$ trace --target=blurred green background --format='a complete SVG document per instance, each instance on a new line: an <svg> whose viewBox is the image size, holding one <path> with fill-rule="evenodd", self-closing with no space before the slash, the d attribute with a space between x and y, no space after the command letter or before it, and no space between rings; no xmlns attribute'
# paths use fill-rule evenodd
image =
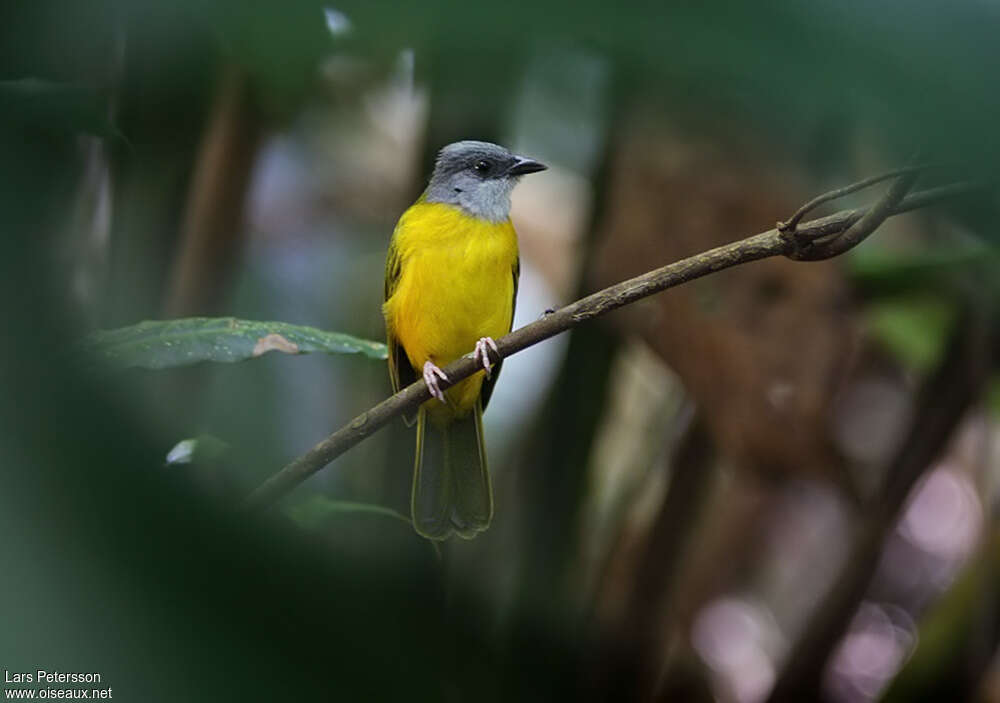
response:
<svg viewBox="0 0 1000 703"><path fill-rule="evenodd" d="M363 442L262 516L241 510L242 497L283 465L390 393L384 361L363 354L267 354L258 359L155 370L97 365L79 341L89 333L157 319L228 316L302 324L380 342L383 260L394 222L425 185L437 148L462 138L493 140L551 165L514 193L523 269L515 326L605 286L699 251L768 229L815 194L899 166L915 152L936 167L917 186L993 178L999 155L1000 6L993 3L550 3L194 2L37 0L0 6L0 210L6 341L2 353L0 668L98 672L117 700L835 700L1000 700L997 591L998 321L997 195L992 188L890 221L858 249L832 262L762 261L669 291L509 358L485 421L498 510L491 530L473 541L429 545L407 525L414 436L399 422ZM877 198L878 187L834 204L854 208Z"/></svg>

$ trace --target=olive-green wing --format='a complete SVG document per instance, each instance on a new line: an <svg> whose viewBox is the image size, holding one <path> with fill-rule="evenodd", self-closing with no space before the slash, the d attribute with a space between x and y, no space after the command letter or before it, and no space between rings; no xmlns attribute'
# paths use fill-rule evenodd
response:
<svg viewBox="0 0 1000 703"><path fill-rule="evenodd" d="M411 514L416 532L429 539L442 541L454 533L465 539L471 539L489 526L494 512L492 485L484 447L481 404L477 402L473 412L441 425L428 421L426 410L420 410L417 431L417 445L411 502Z"/></svg>
<svg viewBox="0 0 1000 703"><path fill-rule="evenodd" d="M410 363L405 351L388 324L386 330L388 353L388 364L391 383L394 394L417 380L417 376ZM384 301L388 301L398 285L401 273L402 263L396 243L396 238L394 232L387 255L384 286ZM417 415L413 414L404 415L404 420L408 426L413 424Z"/></svg>
<svg viewBox="0 0 1000 703"><path fill-rule="evenodd" d="M500 373L503 364L502 360L492 367L491 375L489 379L484 380L481 391L482 409L485 410L490 399L495 385ZM512 268L513 284L513 294L511 304L511 326L512 328L516 304L519 281L520 266L518 257L515 261Z"/></svg>

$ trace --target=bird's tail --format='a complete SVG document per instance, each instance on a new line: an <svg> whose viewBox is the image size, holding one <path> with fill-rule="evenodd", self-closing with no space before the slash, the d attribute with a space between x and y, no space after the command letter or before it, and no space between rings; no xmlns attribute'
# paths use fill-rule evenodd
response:
<svg viewBox="0 0 1000 703"><path fill-rule="evenodd" d="M463 538L470 539L489 526L493 513L493 501L491 480L487 465L483 439L481 403L477 400L474 411L463 417L441 424L428 420L426 409L420 408L417 424L417 443L411 505L413 523L417 532L428 539L437 540L445 539L453 532Z"/></svg>

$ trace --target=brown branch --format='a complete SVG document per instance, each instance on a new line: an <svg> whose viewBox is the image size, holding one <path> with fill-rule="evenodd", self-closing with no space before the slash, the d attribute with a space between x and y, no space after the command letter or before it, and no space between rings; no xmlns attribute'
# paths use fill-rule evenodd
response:
<svg viewBox="0 0 1000 703"><path fill-rule="evenodd" d="M774 256L796 257L804 251L804 243L848 232L867 215L882 219L983 189L985 184L973 182L958 182L917 192L887 206L887 197L871 209L846 210L802 224L792 236L775 229L703 252L612 286L570 304L497 340L500 358L504 358L565 331L576 325L654 294L726 268ZM295 486L398 416L429 399L430 395L424 380L419 380L358 416L283 468L256 488L246 501L250 508L260 508L271 504ZM440 383L443 389L472 375L479 367L470 357L463 357L443 369L451 381ZM823 243L824 247L835 247L835 241ZM895 197L897 190L891 189L889 195Z"/></svg>
<svg viewBox="0 0 1000 703"><path fill-rule="evenodd" d="M892 212L910 190L919 175L917 171L911 171L903 174L896 180L882 198L844 232L834 237L818 241L814 240L809 242L803 247L797 232L783 231L783 234L798 246L796 252L789 258L813 261L827 259L841 254L857 245L877 229Z"/></svg>

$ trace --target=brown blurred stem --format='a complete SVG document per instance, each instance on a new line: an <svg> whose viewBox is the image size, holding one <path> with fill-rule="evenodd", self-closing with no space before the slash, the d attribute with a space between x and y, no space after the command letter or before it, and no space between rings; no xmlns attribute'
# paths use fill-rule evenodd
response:
<svg viewBox="0 0 1000 703"><path fill-rule="evenodd" d="M623 616L609 637L599 639L597 655L592 665L596 678L586 700L652 700L664 660L666 632L663 623L672 620L676 606L677 576L691 538L700 525L701 514L714 478L712 467L714 448L701 418L695 418L680 439L671 461L672 473L669 489L654 521L641 554ZM693 667L682 668L684 686L697 686L699 678Z"/></svg>
<svg viewBox="0 0 1000 703"><path fill-rule="evenodd" d="M769 698L772 703L789 701L818 700L826 661L851 622L851 616L862 600L877 566L885 537L894 526L914 485L936 458L942 453L960 420L982 391L989 372L991 347L989 317L980 309L969 309L964 314L952 335L943 361L921 390L915 415L904 441L888 468L886 480L855 535L849 557L839 578L806 625L802 639L791 649L790 659Z"/></svg>
<svg viewBox="0 0 1000 703"><path fill-rule="evenodd" d="M217 309L242 242L244 205L262 129L261 120L253 98L249 79L239 67L231 64L224 67L205 135L199 149L181 229L181 242L178 255L172 269L165 304L166 316L177 317L213 313Z"/></svg>
<svg viewBox="0 0 1000 703"><path fill-rule="evenodd" d="M811 241L850 232L857 222L859 227L845 251L860 241L885 218L971 193L986 187L983 183L963 181L921 191L905 197L896 197L903 187L893 188L882 200L870 209L847 210L802 224L793 235L782 233L777 228L681 260L612 286L572 303L497 340L501 359L554 336L584 322L664 290L730 267L774 256L796 257L806 250ZM430 398L426 384L420 380L361 414L293 461L263 483L248 497L248 507L257 508L267 506L346 451L384 426L391 420ZM444 389L471 375L479 368L471 358L463 357L443 369L451 381L440 384ZM838 239L822 244L831 251ZM892 204L886 205L891 196Z"/></svg>

